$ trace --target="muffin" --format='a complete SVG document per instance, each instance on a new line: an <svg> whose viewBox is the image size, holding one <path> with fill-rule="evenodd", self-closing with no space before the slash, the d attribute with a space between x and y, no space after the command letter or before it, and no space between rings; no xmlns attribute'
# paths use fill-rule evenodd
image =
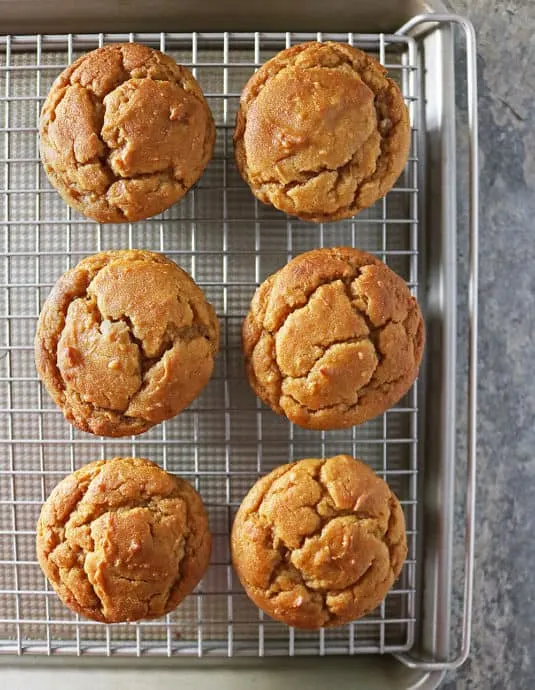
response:
<svg viewBox="0 0 535 690"><path fill-rule="evenodd" d="M257 290L243 325L243 345L248 379L257 396L278 413L304 428L323 430L344 428L365 422L392 407L409 389L417 375L424 347L424 325L418 304L402 279L377 258L359 250L346 247L313 250L300 255L267 279Z"/></svg>
<svg viewBox="0 0 535 690"><path fill-rule="evenodd" d="M86 216L102 223L137 221L160 213L183 197L200 177L212 154L215 138L215 127L212 115L198 83L189 71L161 52L138 43L108 45L80 57L56 78L43 106L40 124L41 158L50 181L68 204Z"/></svg>
<svg viewBox="0 0 535 690"><path fill-rule="evenodd" d="M241 175L259 200L289 214L314 222L332 221L353 216L371 205L391 188L405 166L410 145L410 125L408 112L400 89L377 60L358 49L345 44L312 42L295 46L281 52L261 67L251 78L242 92L234 136L236 162Z"/></svg>
<svg viewBox="0 0 535 690"><path fill-rule="evenodd" d="M39 564L63 603L75 612L99 622L112 623L160 617L170 612L194 589L208 566L211 544L207 515L201 498L189 483L166 472L148 460L140 458L116 458L89 464L63 479L52 492L42 509L37 526L36 548Z"/></svg>
<svg viewBox="0 0 535 690"><path fill-rule="evenodd" d="M103 436L122 436L141 433L155 425L178 414L195 399L210 379L219 343L219 326L215 311L191 277L165 256L148 251L125 250L103 252L84 259L60 278L45 302L39 319L35 342L35 354L37 371L48 391L68 421L81 430Z"/></svg>
<svg viewBox="0 0 535 690"><path fill-rule="evenodd" d="M278 467L254 485L241 504L233 525L231 539L232 560L244 589L254 603L275 619L299 628L313 629L338 626L359 618L371 611L382 601L400 573L407 551L404 516L399 501L386 484L367 465L346 455L340 455L325 460L307 459Z"/></svg>

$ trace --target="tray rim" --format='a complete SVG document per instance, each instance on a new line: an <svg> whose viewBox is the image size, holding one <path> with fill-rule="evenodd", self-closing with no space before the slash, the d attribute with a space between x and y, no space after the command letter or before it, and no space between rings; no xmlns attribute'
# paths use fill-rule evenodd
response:
<svg viewBox="0 0 535 690"><path fill-rule="evenodd" d="M448 232L448 228L442 234L447 237L449 236L449 244L445 247L448 252L451 260L451 255L450 253L453 249L453 256L455 256L455 248L456 226L455 219L450 215L450 230L453 229L453 232ZM454 463L447 468L446 469L446 473L443 478L445 482L445 494L450 495L453 488L452 479L452 473L455 468ZM430 679L431 677L439 682L442 677L443 673L437 670L423 673L419 678L418 687L426 687L421 685L420 682L428 682L424 679ZM451 530L450 528L449 542L449 550L446 544L442 560L444 563L444 559L451 564ZM447 647L450 646L446 643L441 643L438 645L442 647L441 657L447 655ZM344 663L356 664L361 657L352 657L347 659ZM452 127L449 133L449 137L453 134L453 141L455 141L455 126L452 122ZM453 281L453 286L447 289L455 290L449 294L454 296L456 296L456 287L454 279ZM442 621L442 630L449 629L449 621ZM455 261L452 262L453 273L449 278L455 278ZM453 316L453 330L456 330L455 318ZM449 209L450 212L455 210L455 201L453 198L453 209ZM453 378L453 392L455 392L455 378ZM2 663L10 657L2 657ZM49 661L42 658L44 657L39 657L39 661ZM448 67L453 68L453 57L450 65ZM451 591L448 594L448 609L449 607L449 598ZM447 27L441 26L439 30L445 29ZM427 443L426 441L422 446L426 447ZM453 363L455 363L454 354L453 355ZM205 660L200 660L201 665ZM435 620L435 626L439 624ZM132 660L129 657L129 665ZM429 685L428 687L437 687ZM452 68L450 72L454 72ZM456 304L454 300L452 304ZM306 658L310 661L310 657ZM246 660L250 663L250 659ZM444 223L444 218L442 220ZM455 372L455 367L453 369ZM451 528L453 528L452 523ZM100 657L98 661L100 662Z"/></svg>

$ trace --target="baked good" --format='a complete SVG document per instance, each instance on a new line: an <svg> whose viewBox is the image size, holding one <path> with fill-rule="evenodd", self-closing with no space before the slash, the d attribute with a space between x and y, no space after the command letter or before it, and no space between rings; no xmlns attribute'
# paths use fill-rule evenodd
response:
<svg viewBox="0 0 535 690"><path fill-rule="evenodd" d="M42 308L35 340L35 354L37 370L48 391L68 421L81 430L104 436L122 436L142 433L152 426L176 415L193 401L210 379L219 343L219 326L215 312L200 289L188 274L163 255L147 251L125 250L103 252L86 258L59 279Z"/></svg>
<svg viewBox="0 0 535 690"><path fill-rule="evenodd" d="M299 255L265 281L257 290L243 325L243 345L249 382L257 395L275 411L302 427L321 430L343 428L361 423L383 412L396 403L408 390L417 376L424 345L424 325L418 304L402 279L377 258L359 250L347 247L318 249Z"/></svg>
<svg viewBox="0 0 535 690"><path fill-rule="evenodd" d="M231 542L233 563L245 591L254 603L275 619L299 628L316 629L325 626L338 626L361 617L372 610L382 601L400 573L407 551L404 515L399 502L386 483L365 464L346 455L339 455L325 460L307 459L278 467L255 484L242 502L233 524Z"/></svg>
<svg viewBox="0 0 535 690"><path fill-rule="evenodd" d="M163 211L183 197L199 178L211 157L215 139L215 126L210 109L197 82L189 71L161 52L140 44L126 43L105 46L82 56L60 74L53 84L42 109L40 127L42 161L50 181L68 204L86 216L102 223L138 221Z"/></svg>
<svg viewBox="0 0 535 690"><path fill-rule="evenodd" d="M409 115L399 88L376 59L358 49L345 44L330 42L324 44L312 42L294 46L281 52L262 66L251 78L242 92L234 136L236 162L242 176L258 199L288 213L309 221L331 221L353 216L371 205L391 188L403 169L407 159L410 141Z"/></svg>
<svg viewBox="0 0 535 690"><path fill-rule="evenodd" d="M37 526L36 548L39 564L63 603L77 613L97 621L111 623L161 617L172 610L194 589L208 566L211 544L207 515L200 497L190 484L178 477L169 474L148 460L140 458L115 458L91 463L63 479L52 492L42 509Z"/></svg>

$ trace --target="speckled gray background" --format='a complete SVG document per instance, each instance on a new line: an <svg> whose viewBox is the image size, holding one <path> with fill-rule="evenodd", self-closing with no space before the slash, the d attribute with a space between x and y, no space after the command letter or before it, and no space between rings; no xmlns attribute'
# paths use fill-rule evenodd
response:
<svg viewBox="0 0 535 690"><path fill-rule="evenodd" d="M476 563L472 654L466 665L443 686L449 690L467 688L512 690L535 689L535 514L534 507L535 471L535 238L535 2L531 0L448 0L449 9L472 19L478 35L481 209L480 218L480 282L479 429Z"/></svg>

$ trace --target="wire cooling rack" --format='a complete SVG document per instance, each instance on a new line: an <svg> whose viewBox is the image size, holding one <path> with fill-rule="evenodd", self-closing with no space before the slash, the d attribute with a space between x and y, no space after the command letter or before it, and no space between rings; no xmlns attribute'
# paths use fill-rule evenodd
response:
<svg viewBox="0 0 535 690"><path fill-rule="evenodd" d="M240 345L241 323L257 284L297 253L319 246L354 245L376 254L407 280L416 295L418 282L418 69L416 44L406 36L389 35L265 34L161 34L22 36L0 38L0 231L2 244L0 306L0 652L53 654L198 655L275 655L379 653L404 651L413 645L415 619L418 420L418 396L416 387L388 413L357 428L325 434L298 429L262 406L250 390L244 376ZM68 426L37 380L33 360L33 336L40 307L58 276L85 256L106 248L142 247L163 252L191 273L215 306L222 324L222 349L212 381L196 402L178 417L133 439L97 439ZM283 48L302 41L331 39L348 42L375 54L400 84L412 115L413 139L407 168L387 197L351 221L314 225L293 219L256 202L238 175L233 161L232 132L240 91L256 67ZM54 78L72 59L107 42L136 40L158 47L193 70L207 97L218 125L215 155L200 183L183 201L159 216L137 224L99 225L69 210L48 183L39 161L37 128L40 109ZM362 458L386 479L401 500L407 520L409 552L401 577L382 605L366 618L337 630L299 632L266 618L245 596L230 564L228 535L235 510L254 480L277 465L298 458L327 456L343 452ZM159 620L134 624L104 625L78 618L60 603L39 569L34 550L35 526L42 503L60 478L92 460L120 455L146 456L193 482L207 504L214 541L211 565L199 588L174 612Z"/></svg>

